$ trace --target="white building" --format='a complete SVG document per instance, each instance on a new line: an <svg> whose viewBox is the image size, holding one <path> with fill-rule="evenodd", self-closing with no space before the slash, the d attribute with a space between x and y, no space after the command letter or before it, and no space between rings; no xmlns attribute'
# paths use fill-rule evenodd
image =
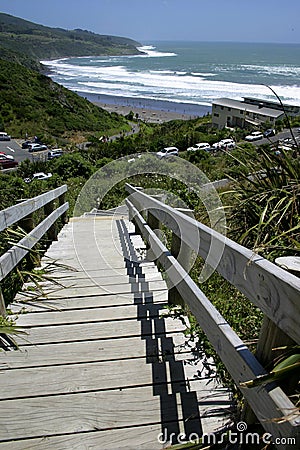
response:
<svg viewBox="0 0 300 450"><path fill-rule="evenodd" d="M234 100L227 98L222 98L214 101L212 104L212 125L220 129L224 128L225 126L230 127L234 127L247 128L260 125L262 123L268 122L271 126L275 126L275 121L284 117L283 111L277 108L271 107L272 102L266 102L254 99L246 98L242 101Z"/></svg>

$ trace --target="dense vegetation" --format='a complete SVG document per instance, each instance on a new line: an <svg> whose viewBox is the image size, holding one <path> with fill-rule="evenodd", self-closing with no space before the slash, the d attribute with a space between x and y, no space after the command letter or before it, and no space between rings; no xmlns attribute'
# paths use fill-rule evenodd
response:
<svg viewBox="0 0 300 450"><path fill-rule="evenodd" d="M43 72L44 68L44 66L38 61L26 55L26 54L11 50L0 45L0 59L6 61L16 63L28 68L29 69L35 70L41 72Z"/></svg>
<svg viewBox="0 0 300 450"><path fill-rule="evenodd" d="M137 42L128 38L105 35L100 35L84 30L78 29L70 31L59 28L51 28L36 24L4 13L0 13L0 46L4 47L12 51L21 53L28 56L37 61L44 59L51 59L70 56L105 55L135 54L139 53L136 47L142 45Z"/></svg>
<svg viewBox="0 0 300 450"><path fill-rule="evenodd" d="M76 133L95 133L99 135L116 131L126 127L126 122L124 118L115 114L111 114L58 84L53 82L49 77L16 63L0 60L0 129L4 130L16 137L24 137L26 132L30 135L37 135L48 142L52 138L67 137Z"/></svg>
<svg viewBox="0 0 300 450"><path fill-rule="evenodd" d="M121 116L110 114L74 93L55 83L48 77L42 74L43 67L38 60L43 59L67 56L100 55L109 54L136 54L138 43L126 38L110 36L102 36L83 30L68 31L61 29L45 27L5 14L0 13L0 130L4 129L12 135L16 137L37 135L48 144L56 142L60 144L64 142L61 138L72 138L73 142L88 140L89 135L93 134L95 138L105 134L111 135L123 129L128 129L127 121Z"/></svg>

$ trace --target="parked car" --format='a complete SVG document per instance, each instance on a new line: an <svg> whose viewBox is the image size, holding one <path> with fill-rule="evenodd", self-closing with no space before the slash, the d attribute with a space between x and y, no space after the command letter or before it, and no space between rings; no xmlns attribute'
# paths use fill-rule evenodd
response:
<svg viewBox="0 0 300 450"><path fill-rule="evenodd" d="M63 155L63 150L61 149L53 149L48 152L48 160L49 160L59 157Z"/></svg>
<svg viewBox="0 0 300 450"><path fill-rule="evenodd" d="M48 173L46 174L42 172L38 173L33 174L32 180L44 180L48 179L52 177L52 173Z"/></svg>
<svg viewBox="0 0 300 450"><path fill-rule="evenodd" d="M9 155L1 154L0 155L0 168L3 169L13 168L17 166L18 166L18 162L13 159L6 157Z"/></svg>
<svg viewBox="0 0 300 450"><path fill-rule="evenodd" d="M266 138L270 137L275 136L276 132L275 129L267 129L263 134L265 138Z"/></svg>
<svg viewBox="0 0 300 450"><path fill-rule="evenodd" d="M158 152L157 151L157 155L160 159L165 158L172 156L178 156L179 150L175 147L167 147L165 148L164 148Z"/></svg>
<svg viewBox="0 0 300 450"><path fill-rule="evenodd" d="M211 147L209 143L198 143L194 146L187 148L187 151L195 151L199 150L210 151L211 149Z"/></svg>
<svg viewBox="0 0 300 450"><path fill-rule="evenodd" d="M39 144L33 143L34 144L29 144L28 149L29 152L37 152L41 151L48 150L48 147L47 146L43 144Z"/></svg>
<svg viewBox="0 0 300 450"><path fill-rule="evenodd" d="M26 178L23 180L27 183L30 183L31 181L38 180L46 180L52 177L52 173L49 173L47 174L43 172L41 172L33 174L32 178Z"/></svg>
<svg viewBox="0 0 300 450"><path fill-rule="evenodd" d="M248 134L245 138L245 140L250 142L253 141L259 140L263 138L264 136L262 132L260 131L256 131L252 132L249 136Z"/></svg>
<svg viewBox="0 0 300 450"><path fill-rule="evenodd" d="M4 155L7 159L14 160L14 157L11 155L9 155L4 152L0 152L0 155Z"/></svg>
<svg viewBox="0 0 300 450"><path fill-rule="evenodd" d="M212 149L216 151L216 150L225 149L230 149L235 148L236 145L234 140L230 138L226 138L212 145Z"/></svg>
<svg viewBox="0 0 300 450"><path fill-rule="evenodd" d="M11 136L9 135L5 132L0 132L0 141L9 141L11 140Z"/></svg>
<svg viewBox="0 0 300 450"><path fill-rule="evenodd" d="M236 145L234 140L230 138L226 138L228 139L224 139L220 141L220 145L222 149L230 149L235 148Z"/></svg>
<svg viewBox="0 0 300 450"><path fill-rule="evenodd" d="M286 145L289 145L287 146L292 145L294 145L294 139L288 137L284 139L282 140L284 141L279 141L280 143L283 142L285 146Z"/></svg>
<svg viewBox="0 0 300 450"><path fill-rule="evenodd" d="M24 141L21 145L22 149L25 149L30 148L28 147L32 144L34 144L34 142L30 140L28 140Z"/></svg>

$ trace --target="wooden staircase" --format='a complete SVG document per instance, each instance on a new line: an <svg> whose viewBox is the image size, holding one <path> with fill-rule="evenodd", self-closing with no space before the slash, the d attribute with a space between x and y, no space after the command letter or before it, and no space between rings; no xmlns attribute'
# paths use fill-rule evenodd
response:
<svg viewBox="0 0 300 450"><path fill-rule="evenodd" d="M58 240L52 243L42 261L46 275L55 281L45 280L40 291L31 284L27 284L11 306L13 313L18 315L17 324L28 333L16 336L17 350L12 347L0 353L1 394L0 399L0 449L105 449L159 449L176 442L180 432L193 437L211 433L221 428L230 420L231 400L229 391L218 383L213 362L202 354L184 333L187 323L186 317L181 320L168 317L168 293L165 281L153 262L147 262L145 244L125 215L73 218L59 233Z"/></svg>

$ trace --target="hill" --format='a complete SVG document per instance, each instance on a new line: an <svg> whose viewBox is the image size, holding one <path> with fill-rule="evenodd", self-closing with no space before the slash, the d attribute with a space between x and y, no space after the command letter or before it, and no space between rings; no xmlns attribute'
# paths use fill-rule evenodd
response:
<svg viewBox="0 0 300 450"><path fill-rule="evenodd" d="M96 34L87 30L76 29L71 31L59 28L52 28L33 23L29 21L6 14L0 12L0 46L15 52L19 52L36 60L51 59L70 56L109 55L117 55L136 54L140 53L137 49L141 44L133 40L122 37Z"/></svg>
<svg viewBox="0 0 300 450"><path fill-rule="evenodd" d="M34 70L41 72L45 71L44 67L39 61L28 56L26 54L15 51L13 51L0 45L0 59L6 60L12 62L14 62L23 65L28 68Z"/></svg>
<svg viewBox="0 0 300 450"><path fill-rule="evenodd" d="M20 64L0 59L0 129L4 129L14 136L24 136L26 132L30 135L36 135L45 138L52 136L59 137L68 137L79 132L109 134L109 132L126 128L126 122L124 118L115 114L111 114L53 81L48 77L34 70L29 69Z"/></svg>

